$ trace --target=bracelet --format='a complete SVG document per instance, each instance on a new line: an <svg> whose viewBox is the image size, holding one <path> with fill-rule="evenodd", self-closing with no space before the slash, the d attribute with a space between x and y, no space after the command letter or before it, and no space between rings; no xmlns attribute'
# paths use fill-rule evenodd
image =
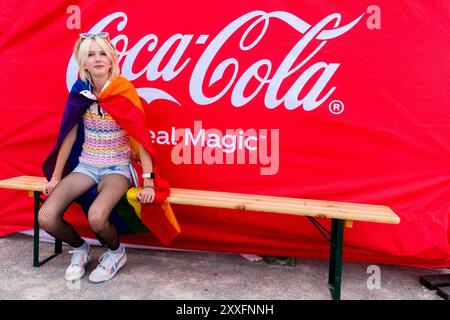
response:
<svg viewBox="0 0 450 320"><path fill-rule="evenodd" d="M60 181L62 179L57 177L52 177L50 181L52 180L56 180Z"/></svg>
<svg viewBox="0 0 450 320"><path fill-rule="evenodd" d="M154 190L155 189L154 186L148 185L144 185L142 189L149 188L150 188Z"/></svg>

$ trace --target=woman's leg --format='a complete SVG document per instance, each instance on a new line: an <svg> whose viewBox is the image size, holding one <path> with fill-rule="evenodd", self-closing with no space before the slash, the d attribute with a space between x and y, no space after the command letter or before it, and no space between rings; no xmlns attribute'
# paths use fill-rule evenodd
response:
<svg viewBox="0 0 450 320"><path fill-rule="evenodd" d="M120 244L117 230L115 226L109 222L109 216L115 206L126 193L130 185L130 181L124 176L120 174L113 173L105 176L100 180L98 187L98 194L96 198L89 209L88 215L88 219L91 227L96 234L105 241L109 249L114 250L118 249Z"/></svg>
<svg viewBox="0 0 450 320"><path fill-rule="evenodd" d="M80 196L90 188L96 184L93 179L84 174L76 172L72 172L63 179L56 187L42 206L39 212L38 217L40 227L47 231L50 235L67 243L73 247L80 247L84 242L83 240L69 223L62 218L66 210L73 201Z"/></svg>

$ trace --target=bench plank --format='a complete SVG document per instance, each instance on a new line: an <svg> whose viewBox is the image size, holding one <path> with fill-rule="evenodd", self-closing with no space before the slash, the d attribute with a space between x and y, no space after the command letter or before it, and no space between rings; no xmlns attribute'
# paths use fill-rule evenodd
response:
<svg viewBox="0 0 450 320"><path fill-rule="evenodd" d="M197 190L181 189L173 188L169 200L172 203L217 207L246 210L259 211L311 216L349 220L365 221L396 224L400 222L399 218L389 207L380 205L368 205L343 202L304 199L298 198L280 197L234 193Z"/></svg>
<svg viewBox="0 0 450 320"><path fill-rule="evenodd" d="M43 192L44 184L46 180L44 177L26 176L21 176L2 180L0 182L0 188L12 189L19 190L23 190Z"/></svg>
<svg viewBox="0 0 450 320"><path fill-rule="evenodd" d="M289 214L294 215L347 220L354 221L363 221L394 224L398 224L401 220L389 207L381 205L374 205L332 201L295 198L224 192L186 189L178 188L171 188L171 193L168 199L170 203L175 204L201 206L275 213ZM44 177L22 176L13 178L0 181L0 188L34 191L42 192L45 181Z"/></svg>
<svg viewBox="0 0 450 320"><path fill-rule="evenodd" d="M185 194L188 195L190 192L196 196L202 194L206 196L212 196L216 195L220 197L226 197L228 196L234 198L249 199L247 198L253 199L268 200L274 202L286 203L292 200L296 203L298 200L307 201L311 205L317 204L318 205L323 206L324 202L329 206L338 206L341 208L345 208L347 205L354 209L361 208L361 210L367 211L368 208L372 211L385 211L385 206L379 205L361 204L345 202L316 200L295 198L280 196L255 195L253 194L232 193L228 192L208 191L199 190L183 189Z"/></svg>

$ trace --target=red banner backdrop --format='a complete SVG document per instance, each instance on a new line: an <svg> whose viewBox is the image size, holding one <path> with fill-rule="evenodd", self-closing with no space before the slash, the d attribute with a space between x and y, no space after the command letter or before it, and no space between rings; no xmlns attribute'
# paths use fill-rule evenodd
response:
<svg viewBox="0 0 450 320"><path fill-rule="evenodd" d="M107 31L119 50L122 73L135 85L144 101L162 175L175 187L388 205L401 217L400 225L356 223L345 234L344 260L432 267L450 267L449 230L450 196L450 117L449 113L450 39L450 4L446 1L316 1L269 0L265 1L142 1L127 4L109 1L78 1L76 7L65 1L1 1L0 37L0 111L0 179L21 175L42 175L41 164L54 143L68 91L76 78L78 70L71 56L73 45L81 32ZM172 246L179 248L315 258L325 258L328 254L327 244L306 218L290 216L178 206L173 205L183 231ZM33 227L32 202L24 192L3 190L0 194L0 236ZM84 236L93 236L81 211L75 205L66 216ZM123 242L155 246L160 245L151 234L123 236Z"/></svg>

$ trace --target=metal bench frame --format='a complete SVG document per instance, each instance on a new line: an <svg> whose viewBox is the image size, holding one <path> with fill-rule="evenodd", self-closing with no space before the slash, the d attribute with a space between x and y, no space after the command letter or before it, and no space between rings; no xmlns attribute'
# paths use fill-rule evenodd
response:
<svg viewBox="0 0 450 320"><path fill-rule="evenodd" d="M342 258L343 246L344 224L344 220L338 219L332 219L331 231L328 230L312 217L307 217L330 244L329 265L329 272L328 283L331 295L333 300L340 300L341 293L342 271ZM33 267L39 267L62 253L62 241L58 239L55 239L55 245L54 254L39 262L39 227L38 214L41 202L42 203L46 201L41 197L42 193L34 190L34 234Z"/></svg>

